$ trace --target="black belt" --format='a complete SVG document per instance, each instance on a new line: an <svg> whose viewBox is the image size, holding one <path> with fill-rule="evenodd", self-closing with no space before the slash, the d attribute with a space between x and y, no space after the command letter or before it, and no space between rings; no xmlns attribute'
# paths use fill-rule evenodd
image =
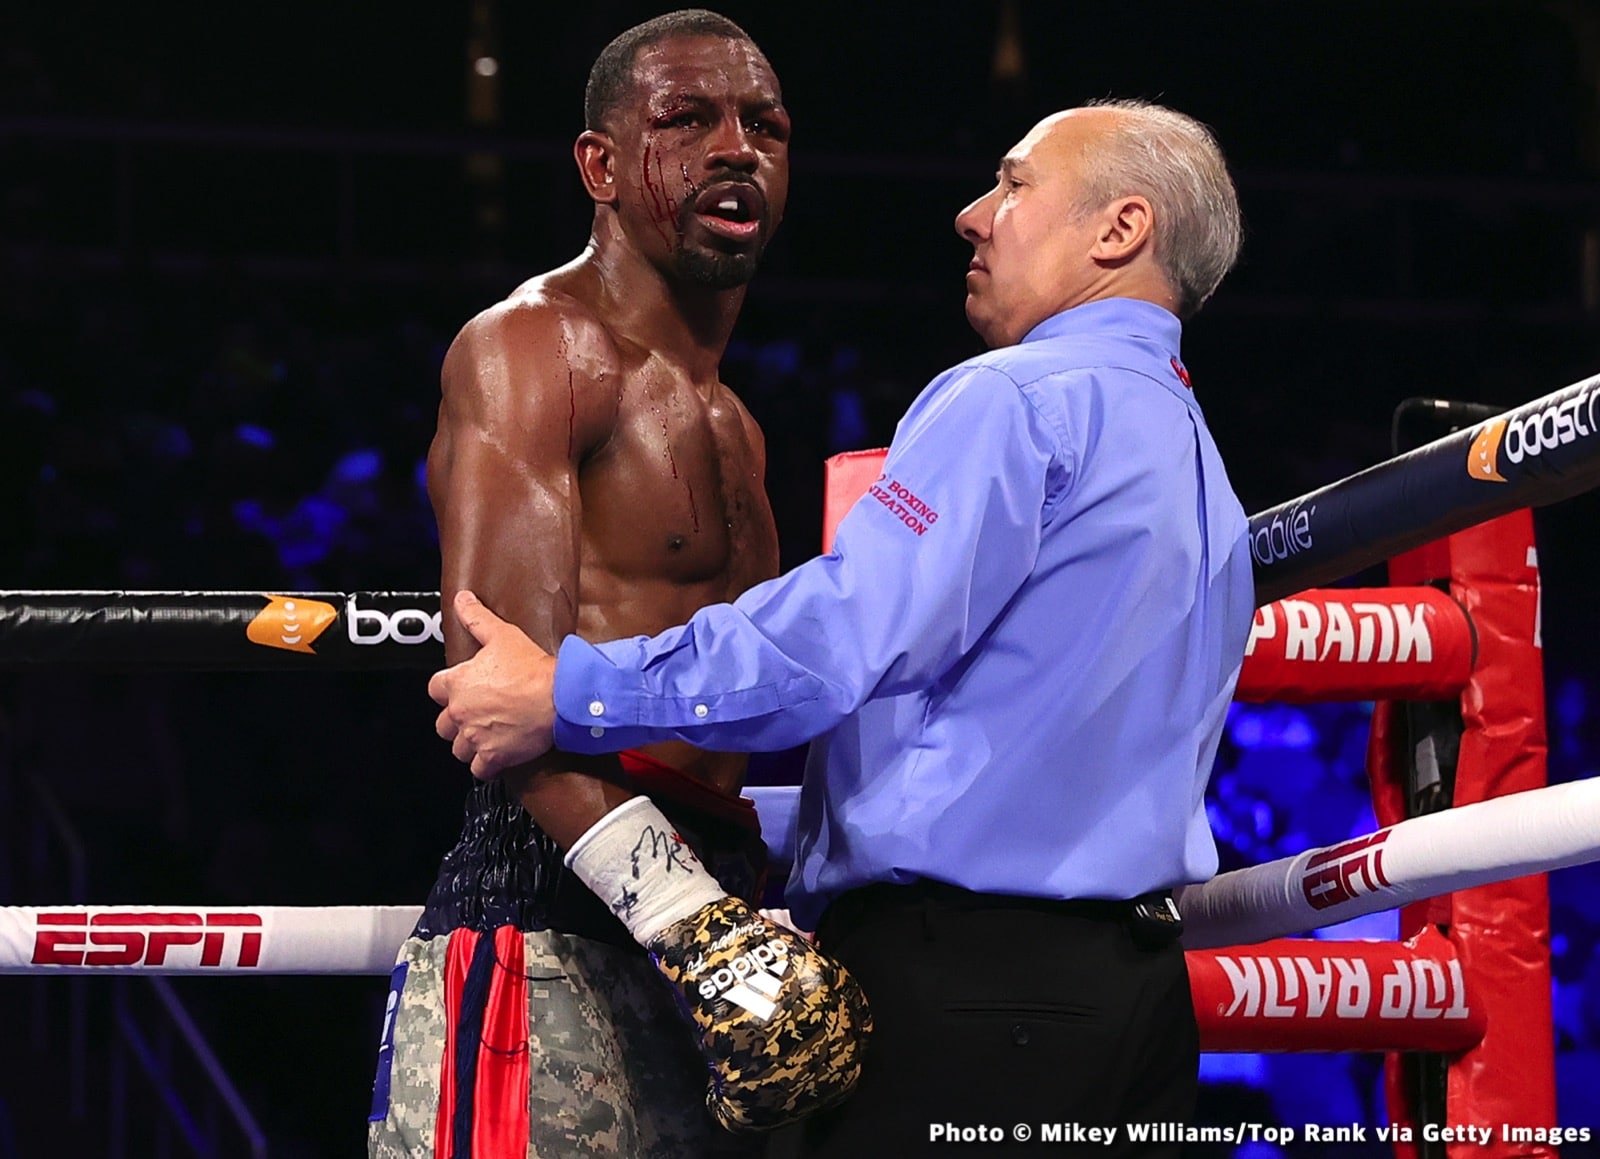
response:
<svg viewBox="0 0 1600 1159"><path fill-rule="evenodd" d="M874 912L913 906L930 901L947 908L967 911L990 910L1027 910L1091 920L1126 924L1137 942L1154 948L1171 943L1182 935L1182 923L1170 890L1155 891L1129 899L1064 899L980 892L929 879L906 884L877 883L845 892L828 905L819 922L818 935L840 937L870 920Z"/></svg>

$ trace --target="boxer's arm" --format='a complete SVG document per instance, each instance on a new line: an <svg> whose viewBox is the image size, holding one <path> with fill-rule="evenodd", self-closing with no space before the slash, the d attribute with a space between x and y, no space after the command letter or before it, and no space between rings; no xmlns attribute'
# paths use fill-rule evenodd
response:
<svg viewBox="0 0 1600 1159"><path fill-rule="evenodd" d="M469 587L535 640L552 649L577 626L582 509L577 469L585 452L605 442L615 421L615 400L573 388L561 317L549 306L501 306L471 321L452 344L441 373L442 396L437 429L428 457L428 487L440 535L443 620L447 660L455 664L476 653L478 645L450 611L456 590ZM620 776L614 758L581 757L555 752L505 773L508 789L559 844L566 848L598 818L632 794L606 779Z"/></svg>

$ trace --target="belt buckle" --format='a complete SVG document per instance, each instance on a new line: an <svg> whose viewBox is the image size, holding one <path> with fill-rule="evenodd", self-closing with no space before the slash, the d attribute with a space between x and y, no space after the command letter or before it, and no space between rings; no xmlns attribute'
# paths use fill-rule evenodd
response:
<svg viewBox="0 0 1600 1159"><path fill-rule="evenodd" d="M1145 949L1158 949L1176 942L1182 935L1184 926L1177 905L1169 891L1159 891L1146 894L1134 899L1130 911L1130 931L1136 944Z"/></svg>

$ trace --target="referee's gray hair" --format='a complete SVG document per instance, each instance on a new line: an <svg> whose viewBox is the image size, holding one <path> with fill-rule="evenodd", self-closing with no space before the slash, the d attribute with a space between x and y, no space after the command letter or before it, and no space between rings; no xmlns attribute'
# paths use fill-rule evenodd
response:
<svg viewBox="0 0 1600 1159"><path fill-rule="evenodd" d="M1076 207L1081 213L1092 212L1120 196L1139 194L1150 200L1155 220L1154 259L1177 295L1179 317L1189 317L1201 308L1236 262L1241 245L1242 225L1236 192L1217 140L1203 123L1174 110L1142 100L1113 99L1090 102L1090 106L1121 112L1113 128L1086 151L1085 192Z"/></svg>

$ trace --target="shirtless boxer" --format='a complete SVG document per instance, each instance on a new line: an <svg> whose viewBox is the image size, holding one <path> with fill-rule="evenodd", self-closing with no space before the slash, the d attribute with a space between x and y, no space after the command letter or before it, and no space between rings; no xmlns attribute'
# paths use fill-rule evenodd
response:
<svg viewBox="0 0 1600 1159"><path fill-rule="evenodd" d="M866 1015L851 981L802 942L743 908L758 901L765 854L752 808L737 796L747 759L671 743L600 759L555 753L472 789L462 833L396 966L368 1136L373 1159L586 1156L692 1157L759 1152L759 1143L721 1129L769 1126L842 1096L852 1082ZM428 464L429 488L441 536L443 606L469 586L550 650L572 631L594 641L654 633L777 574L778 542L764 487L762 432L717 372L758 258L782 218L787 193L789 121L776 77L758 47L731 21L696 9L663 16L626 32L599 55L591 74L574 158L596 211L589 245L576 260L528 282L465 325L444 360L440 417ZM452 664L477 651L469 633L446 614L446 654Z"/></svg>

